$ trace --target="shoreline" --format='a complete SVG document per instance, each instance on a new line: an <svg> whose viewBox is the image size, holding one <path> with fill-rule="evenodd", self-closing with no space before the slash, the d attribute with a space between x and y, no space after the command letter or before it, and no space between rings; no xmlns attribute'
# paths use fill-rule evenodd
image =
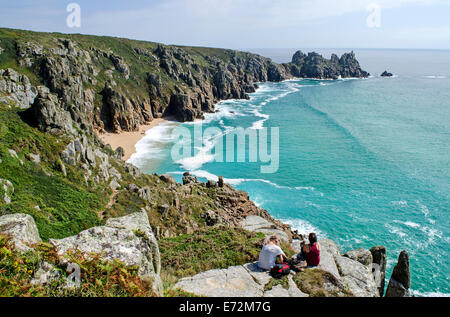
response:
<svg viewBox="0 0 450 317"><path fill-rule="evenodd" d="M110 144L113 150L116 150L120 145L124 150L124 155L123 160L126 161L135 153L136 153L136 149L135 145L145 136L147 131L163 123L169 122L170 118L154 118L150 123L146 124L140 126L138 131L124 131L117 133L110 133L98 134L99 138L106 144Z"/></svg>

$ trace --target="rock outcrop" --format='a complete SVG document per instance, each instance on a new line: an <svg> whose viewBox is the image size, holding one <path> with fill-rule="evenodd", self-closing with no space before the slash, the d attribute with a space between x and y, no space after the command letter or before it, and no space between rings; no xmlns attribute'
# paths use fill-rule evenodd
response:
<svg viewBox="0 0 450 317"><path fill-rule="evenodd" d="M373 261L372 272L374 276L379 292L381 298L384 293L385 284L385 280L386 262L387 264L386 255L386 246L376 246L369 249L372 255Z"/></svg>
<svg viewBox="0 0 450 317"><path fill-rule="evenodd" d="M30 81L27 76L20 74L14 70L10 68L4 70L0 69L0 102L11 103L22 109L27 109L32 105L37 94L36 88L32 86Z"/></svg>
<svg viewBox="0 0 450 317"><path fill-rule="evenodd" d="M8 180L0 179L0 203L10 204L11 202L11 198L14 192L14 187L12 183Z"/></svg>
<svg viewBox="0 0 450 317"><path fill-rule="evenodd" d="M256 262L224 269L212 270L200 273L194 276L180 279L174 287L200 296L219 297L269 297L273 296L290 297L307 297L308 295L301 291L292 279L293 274L288 277L288 284L286 288L278 284L267 291L266 287L272 278L267 271L259 269ZM348 296L367 297L379 297L379 292L370 267L348 257L341 255L339 248L332 240L325 239L318 242L321 246L321 262L317 269L306 269L305 273L298 274L308 274L307 270L318 270L324 273L321 278L325 278L328 282L320 281L329 292ZM258 222L251 220L257 230L262 221L257 218ZM294 241L292 245L294 249L299 247Z"/></svg>
<svg viewBox="0 0 450 317"><path fill-rule="evenodd" d="M282 241L289 242L290 238L286 232L280 229L278 229L277 225L270 221L259 216L254 215L250 215L245 218L242 223L242 228L246 229L246 230L254 232L261 232L267 236L265 237L276 234Z"/></svg>
<svg viewBox="0 0 450 317"><path fill-rule="evenodd" d="M99 253L104 260L111 260L115 259L123 262L127 265L131 266L135 265L139 266L139 274L142 276L151 275L160 273L160 257L158 244L154 236L145 212L141 212L118 218L114 218L108 219L105 226L96 227L80 232L78 235L58 240L52 239L49 242L54 245L59 255L63 255L70 250L78 250L88 255L92 253Z"/></svg>
<svg viewBox="0 0 450 317"><path fill-rule="evenodd" d="M33 218L29 215L25 214L9 214L0 217L0 233L7 235L11 239L10 241L14 244L16 249L22 252L26 252L32 249L32 246L37 244L41 242L38 230L35 223Z"/></svg>
<svg viewBox="0 0 450 317"><path fill-rule="evenodd" d="M385 297L409 297L410 295L409 289L411 284L411 278L409 266L409 255L407 251L402 251L399 255L398 261L392 273L386 292Z"/></svg>
<svg viewBox="0 0 450 317"><path fill-rule="evenodd" d="M393 75L393 74L387 71L385 71L379 76L384 77L392 77Z"/></svg>
<svg viewBox="0 0 450 317"><path fill-rule="evenodd" d="M311 52L307 55L300 51L297 51L292 58L292 62L288 64L284 64L284 66L289 73L295 77L304 78L329 79L347 78L351 77L360 78L368 77L370 74L363 70L361 68L355 56L354 52L346 53L339 58L333 53L330 60L315 52Z"/></svg>
<svg viewBox="0 0 450 317"><path fill-rule="evenodd" d="M371 251L364 249L360 248L362 249L352 250L344 254L344 256L356 261L357 261L366 266L371 266L373 262L373 257Z"/></svg>
<svg viewBox="0 0 450 317"><path fill-rule="evenodd" d="M308 295L301 292L292 280L292 277L289 277L288 288L283 288L280 284L269 290L265 290L265 286L270 282L271 278L267 271L262 270L258 268L257 263L248 263L248 264L230 267L226 269L219 269L207 271L196 275L192 277L188 277L180 279L173 288L201 296L212 297L277 297L281 296L290 297L307 297Z"/></svg>

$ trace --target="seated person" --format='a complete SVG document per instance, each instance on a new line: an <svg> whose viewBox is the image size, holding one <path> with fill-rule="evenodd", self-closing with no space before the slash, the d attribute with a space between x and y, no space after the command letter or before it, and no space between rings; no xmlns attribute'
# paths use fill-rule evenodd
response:
<svg viewBox="0 0 450 317"><path fill-rule="evenodd" d="M317 241L317 237L315 233L310 233L309 236L309 240L310 244L307 244L303 246L301 253L298 254L298 258L302 260L306 260L307 266L313 267L319 265L320 261L320 245Z"/></svg>
<svg viewBox="0 0 450 317"><path fill-rule="evenodd" d="M281 262L284 262L287 258L285 254L282 250L279 245L280 244L280 240L276 235L272 235L266 240L265 244L259 254L258 267L265 270L269 270L275 265L277 257L279 257Z"/></svg>

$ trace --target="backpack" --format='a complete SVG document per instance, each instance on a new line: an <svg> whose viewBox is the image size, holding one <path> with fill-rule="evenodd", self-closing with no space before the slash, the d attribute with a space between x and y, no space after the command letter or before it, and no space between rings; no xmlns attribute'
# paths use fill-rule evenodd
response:
<svg viewBox="0 0 450 317"><path fill-rule="evenodd" d="M275 264L270 271L271 276L277 279L279 279L286 275L288 275L290 272L290 267L288 264L284 263L280 264Z"/></svg>

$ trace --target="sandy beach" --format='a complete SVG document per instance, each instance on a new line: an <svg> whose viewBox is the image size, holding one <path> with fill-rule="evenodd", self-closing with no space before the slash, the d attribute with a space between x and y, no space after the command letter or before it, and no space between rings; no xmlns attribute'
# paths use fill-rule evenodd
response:
<svg viewBox="0 0 450 317"><path fill-rule="evenodd" d="M160 124L160 123L167 122L167 120L160 118L156 118L149 124L140 126L139 131L130 132L112 133L107 133L99 135L100 139L106 144L110 144L114 150L121 146L124 150L124 161L128 160L136 151L135 146L138 141L144 137L146 132L150 129Z"/></svg>

